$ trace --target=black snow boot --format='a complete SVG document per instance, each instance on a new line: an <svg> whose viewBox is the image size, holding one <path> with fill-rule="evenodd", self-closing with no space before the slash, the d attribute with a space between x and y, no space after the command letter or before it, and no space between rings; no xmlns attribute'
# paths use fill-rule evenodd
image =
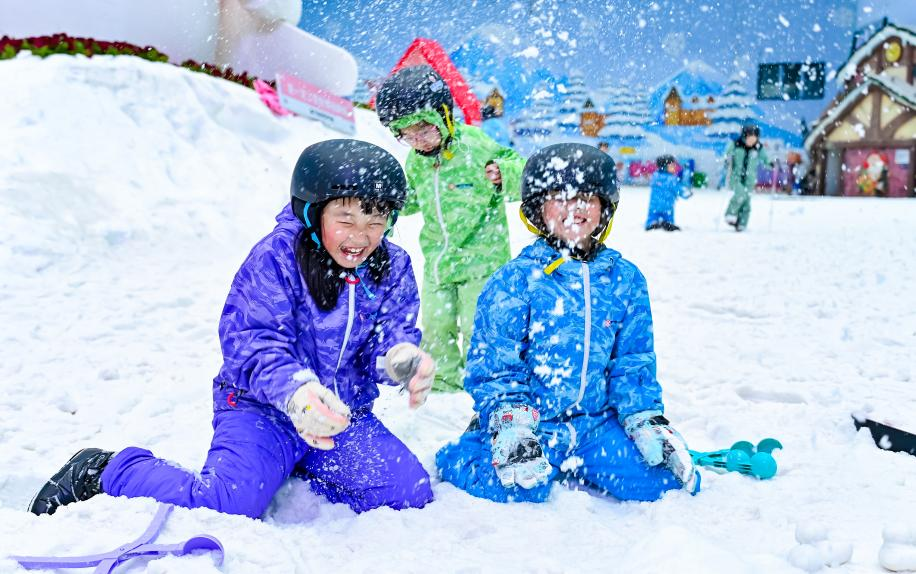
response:
<svg viewBox="0 0 916 574"><path fill-rule="evenodd" d="M672 223L668 222L663 222L661 225L664 230L669 232L674 231L680 231L681 229L680 227Z"/></svg>
<svg viewBox="0 0 916 574"><path fill-rule="evenodd" d="M29 511L37 515L46 514L53 514L59 506L63 506L74 502L86 500L102 492L101 483L101 473L114 453L94 448L88 448L79 451L40 489L31 502Z"/></svg>

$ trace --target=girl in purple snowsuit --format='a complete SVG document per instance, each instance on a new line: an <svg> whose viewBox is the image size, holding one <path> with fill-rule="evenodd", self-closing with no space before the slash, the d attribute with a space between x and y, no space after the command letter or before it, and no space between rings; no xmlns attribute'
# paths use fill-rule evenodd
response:
<svg viewBox="0 0 916 574"><path fill-rule="evenodd" d="M224 364L214 381L214 434L207 459L200 473L177 467L142 448L130 447L116 453L95 449L82 449L37 493L29 509L36 514L51 514L59 507L103 492L114 496L147 497L189 508L204 507L255 518L262 515L282 482L293 473L309 478L313 490L360 512L385 505L397 509L423 506L433 499L428 475L415 455L370 412L380 384L400 383L409 392L411 409L424 403L435 369L432 359L418 348L421 333L415 326L419 306L418 293L408 254L384 238L407 194L403 169L389 153L373 144L351 140L330 140L310 146L301 154L292 179L292 201L277 217L277 226L253 248L233 281L219 325Z"/></svg>

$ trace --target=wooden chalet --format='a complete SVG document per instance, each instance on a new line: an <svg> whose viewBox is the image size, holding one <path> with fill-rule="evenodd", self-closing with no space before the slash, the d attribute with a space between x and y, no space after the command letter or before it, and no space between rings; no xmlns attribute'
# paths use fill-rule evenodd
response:
<svg viewBox="0 0 916 574"><path fill-rule="evenodd" d="M888 23L859 45L838 72L837 81L842 83L842 90L822 114L806 137L805 146L811 161L810 179L813 193L822 195L853 196L914 197L914 160L916 156L916 88L914 84L914 68L916 64L916 34L913 30Z"/></svg>

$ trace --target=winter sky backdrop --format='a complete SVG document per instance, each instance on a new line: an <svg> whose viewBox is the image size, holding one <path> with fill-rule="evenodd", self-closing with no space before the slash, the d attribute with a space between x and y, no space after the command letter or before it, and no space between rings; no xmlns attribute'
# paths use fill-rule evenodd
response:
<svg viewBox="0 0 916 574"><path fill-rule="evenodd" d="M599 1L527 0L395 2L384 0L303 0L301 28L350 50L362 65L361 77L385 76L416 36L438 40L458 64L485 78L492 74L510 95L506 111L512 113L511 92L527 93L545 73L559 80L576 72L584 75L591 90L607 86L639 86L648 90L678 71L688 61L701 60L721 72L723 80L738 70L746 73L748 92L755 94L758 63L826 61L828 73L848 58L853 31L886 16L897 25L916 25L916 12L912 0L784 0L735 2L711 0ZM811 123L835 94L834 82L827 82L825 99L799 102L759 102L767 121L796 132L802 117Z"/></svg>

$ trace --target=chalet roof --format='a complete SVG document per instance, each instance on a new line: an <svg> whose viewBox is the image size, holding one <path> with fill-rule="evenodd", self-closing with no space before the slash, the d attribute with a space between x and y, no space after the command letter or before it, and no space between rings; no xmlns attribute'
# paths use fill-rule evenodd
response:
<svg viewBox="0 0 916 574"><path fill-rule="evenodd" d="M877 87L899 103L916 110L916 86L907 83L893 77L867 74L862 83L849 91L837 102L831 106L812 128L803 145L808 151L818 137L825 133L830 126L862 96L867 94L872 86Z"/></svg>
<svg viewBox="0 0 916 574"><path fill-rule="evenodd" d="M891 37L898 36L906 42L912 44L916 44L916 32L908 28L889 23L878 30L865 42L859 46L839 69L836 78L838 83L842 83L849 78L855 75L856 68L861 61L869 56L877 46Z"/></svg>

